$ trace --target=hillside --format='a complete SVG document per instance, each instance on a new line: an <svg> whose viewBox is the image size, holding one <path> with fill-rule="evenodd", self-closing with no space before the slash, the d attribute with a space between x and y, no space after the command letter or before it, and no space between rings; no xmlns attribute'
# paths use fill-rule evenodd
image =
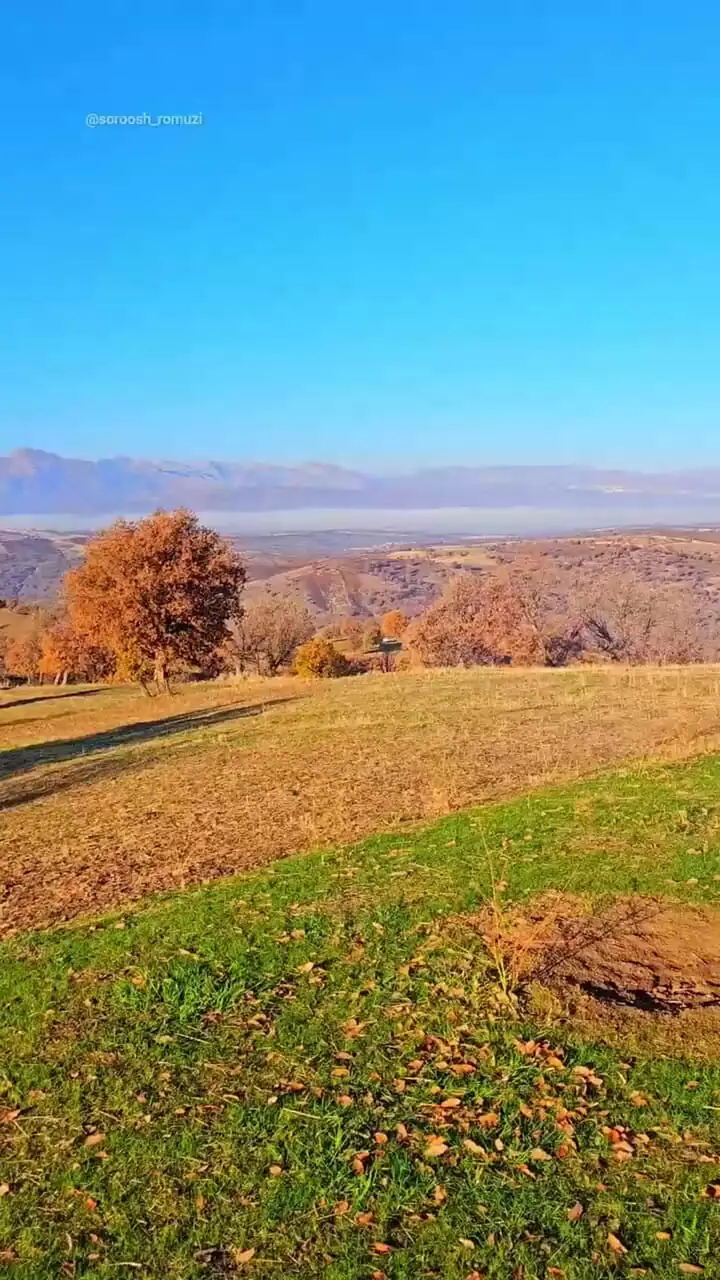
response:
<svg viewBox="0 0 720 1280"><path fill-rule="evenodd" d="M718 756L651 766L647 753L677 756L717 744L718 670L478 673L339 681L315 691L288 682L186 692L162 706L119 690L14 695L2 712L2 850L6 930L90 913L92 918L45 934L25 933L0 944L0 1258L20 1280L54 1280L57 1275L238 1276L387 1280L612 1280L619 1275L718 1277L720 1177ZM633 757L620 771L551 790L537 786ZM510 792L516 800L453 812L459 806ZM138 893L182 889L129 906ZM213 885L207 879L274 861ZM298 847L315 851L274 862Z"/></svg>
<svg viewBox="0 0 720 1280"><path fill-rule="evenodd" d="M69 568L80 560L87 535L32 531L23 532L0 529L0 598L15 599L30 603L46 601L56 596L62 578Z"/></svg>
<svg viewBox="0 0 720 1280"><path fill-rule="evenodd" d="M487 573L510 567L529 573L541 584L552 578L552 591L560 606L572 605L580 590L594 584L631 580L650 586L673 585L691 592L708 636L720 636L720 542L717 532L670 531L613 533L539 539L471 540L361 549L352 534L338 532L231 539L246 559L248 574L247 598L270 595L294 598L309 608L319 625L341 616L370 617L398 607L410 615L421 613L439 596L449 579L461 569ZM87 534L0 532L0 598L17 598L26 603L49 602L56 596L65 571L80 558Z"/></svg>
<svg viewBox="0 0 720 1280"><path fill-rule="evenodd" d="M657 755L674 758L720 743L720 669L700 666L681 669L455 670L313 682L284 678L184 686L173 699L149 699L133 688L21 689L0 695L0 932L62 920L127 901L153 890L183 886L230 873L298 850L354 840L376 831L452 812L463 806L591 772L615 762Z"/></svg>
<svg viewBox="0 0 720 1280"><path fill-rule="evenodd" d="M250 589L250 595L262 595L266 590L277 596L288 595L303 602L322 621L341 614L360 616L377 615L390 608L400 608L412 616L423 611L439 596L450 577L461 570L491 573L510 568L530 574L541 584L552 576L552 589L561 604L572 603L581 588L619 580L637 582L650 586L676 586L692 592L708 631L720 636L720 541L687 533L641 533L629 535L619 532L566 538L466 541L313 561L279 573L259 576Z"/></svg>
<svg viewBox="0 0 720 1280"><path fill-rule="evenodd" d="M420 612L439 595L453 572L452 566L433 557L413 553L401 556L370 554L318 560L275 574L256 578L247 590L250 597L262 596L267 592L274 596L292 598L305 605L316 618L322 621L341 616L367 617L378 616L390 609L399 608L411 614Z"/></svg>

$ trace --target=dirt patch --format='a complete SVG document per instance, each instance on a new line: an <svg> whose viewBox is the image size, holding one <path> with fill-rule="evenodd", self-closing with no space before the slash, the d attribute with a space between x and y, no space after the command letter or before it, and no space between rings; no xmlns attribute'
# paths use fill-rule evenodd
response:
<svg viewBox="0 0 720 1280"><path fill-rule="evenodd" d="M655 1013L678 1014L684 1011L720 1008L720 914L711 910L645 897L617 900L597 910L586 901L565 895L549 895L509 921L495 920L487 938L494 947L499 947L518 980L535 979L550 986L578 989L596 999Z"/></svg>

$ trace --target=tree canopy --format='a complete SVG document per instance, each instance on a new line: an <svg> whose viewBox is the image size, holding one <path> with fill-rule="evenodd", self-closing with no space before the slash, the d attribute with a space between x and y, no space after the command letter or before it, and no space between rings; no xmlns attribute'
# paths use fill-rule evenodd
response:
<svg viewBox="0 0 720 1280"><path fill-rule="evenodd" d="M239 614L239 596L246 577L243 563L229 543L212 530L201 526L196 515L182 509L171 512L160 511L149 517L133 522L120 520L90 541L84 561L66 576L66 598L70 625L89 643L110 651L115 657L118 674L137 679L147 688L152 679L159 691L167 690L169 676L180 664L201 664L210 659L227 638L229 622Z"/></svg>

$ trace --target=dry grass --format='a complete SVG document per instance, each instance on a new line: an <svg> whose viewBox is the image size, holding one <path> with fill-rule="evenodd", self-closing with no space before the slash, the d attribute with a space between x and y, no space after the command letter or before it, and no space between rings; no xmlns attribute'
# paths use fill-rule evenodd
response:
<svg viewBox="0 0 720 1280"><path fill-rule="evenodd" d="M150 700L131 689L73 690L19 690L0 697L0 932L51 923L122 903L150 891L183 886L273 860L294 850L351 841L373 832L594 771L624 759L680 758L720 744L720 669L710 667L675 669L608 669L553 671L472 670L369 676L314 685L289 679L187 687L173 698Z"/></svg>
<svg viewBox="0 0 720 1280"><path fill-rule="evenodd" d="M31 611L21 612L16 609L12 610L3 606L0 610L0 640L9 641L19 638L23 638L32 633L37 626L37 614Z"/></svg>

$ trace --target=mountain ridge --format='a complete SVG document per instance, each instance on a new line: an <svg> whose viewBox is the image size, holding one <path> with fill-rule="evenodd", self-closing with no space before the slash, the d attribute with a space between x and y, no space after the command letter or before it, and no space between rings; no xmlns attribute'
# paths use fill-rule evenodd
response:
<svg viewBox="0 0 720 1280"><path fill-rule="evenodd" d="M651 511L666 501L717 504L720 516L720 469L690 469L656 472L568 464L418 467L397 473L370 472L317 461L294 464L200 459L192 461L152 460L120 456L95 460L71 458L27 447L0 457L0 515L108 514L120 511L137 515L159 507L185 505L211 512L255 512L330 508L340 510L397 510L461 508L608 508L621 512L630 507Z"/></svg>

